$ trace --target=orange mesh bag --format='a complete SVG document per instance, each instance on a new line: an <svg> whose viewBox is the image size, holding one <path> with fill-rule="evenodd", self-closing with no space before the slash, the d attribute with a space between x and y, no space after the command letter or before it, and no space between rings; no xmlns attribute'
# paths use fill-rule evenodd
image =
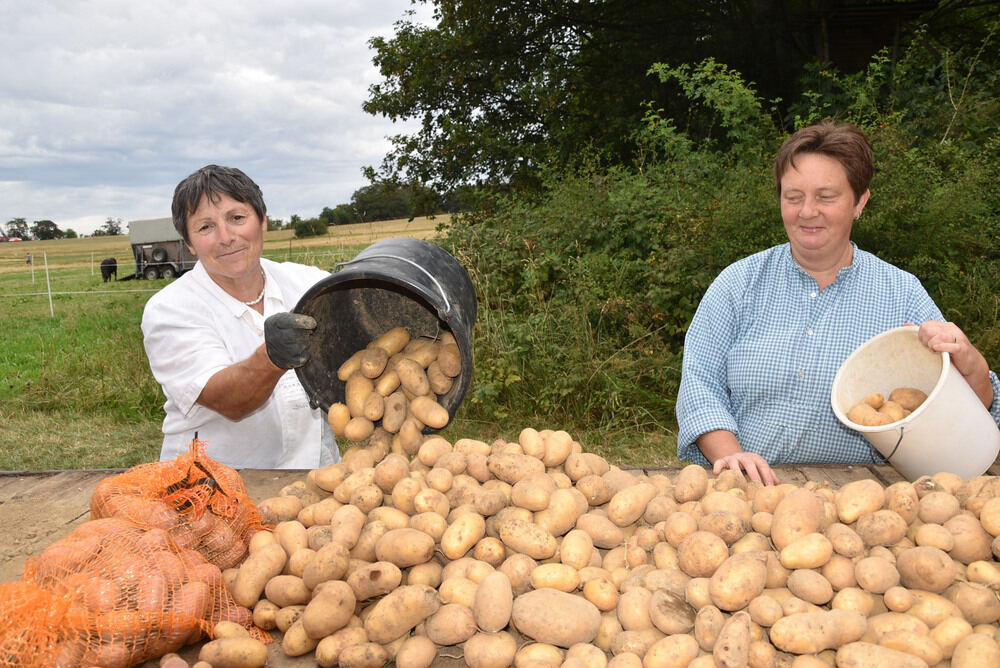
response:
<svg viewBox="0 0 1000 668"><path fill-rule="evenodd" d="M188 452L172 460L139 465L119 475L108 477L99 483L91 498L91 518L122 517L144 528L157 528L166 531L178 546L199 551L210 562L224 570L240 564L247 554L250 537L256 532L266 527L258 510L250 498L242 478L235 470L208 457L204 452L204 442L194 439Z"/></svg>
<svg viewBox="0 0 1000 668"><path fill-rule="evenodd" d="M28 562L21 582L6 584L0 592L0 662L6 666L98 666L112 668L132 666L176 650L209 635L218 621L233 621L247 628L253 637L269 643L270 635L254 626L251 611L235 603L223 581L220 569L194 550L177 547L164 529L147 530L119 517L86 522Z"/></svg>

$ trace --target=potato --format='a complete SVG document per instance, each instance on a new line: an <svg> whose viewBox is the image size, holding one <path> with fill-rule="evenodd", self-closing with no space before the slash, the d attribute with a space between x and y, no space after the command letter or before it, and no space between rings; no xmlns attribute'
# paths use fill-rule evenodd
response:
<svg viewBox="0 0 1000 668"><path fill-rule="evenodd" d="M709 591L713 604L722 610L733 611L744 608L749 602L763 591L767 578L766 558L763 553L748 552L731 556L724 562L719 567L711 577L709 583Z"/></svg>
<svg viewBox="0 0 1000 668"><path fill-rule="evenodd" d="M402 581L402 572L399 567L389 561L377 561L361 565L350 572L346 579L346 583L351 589L357 601L362 601L374 598L388 593L398 587Z"/></svg>
<svg viewBox="0 0 1000 668"><path fill-rule="evenodd" d="M318 585L300 618L303 630L308 637L319 640L339 630L347 625L354 613L356 600L353 590L346 582L333 580L325 582Z"/></svg>
<svg viewBox="0 0 1000 668"><path fill-rule="evenodd" d="M864 479L846 483L836 494L836 506L839 519L843 524L850 524L854 522L862 515L874 512L882 508L886 498L885 491L879 483L871 479Z"/></svg>
<svg viewBox="0 0 1000 668"><path fill-rule="evenodd" d="M954 581L954 570L950 556L941 550L933 547L920 546L903 551L897 559L896 567L900 575L900 581L903 586L912 589L924 590L934 593L941 593Z"/></svg>
<svg viewBox="0 0 1000 668"><path fill-rule="evenodd" d="M524 553L534 559L547 559L555 555L557 547L557 543L554 537L547 531L531 522L515 519L499 521L496 528L500 539L506 546L515 551Z"/></svg>
<svg viewBox="0 0 1000 668"><path fill-rule="evenodd" d="M576 590L580 583L579 571L573 567L560 563L545 563L535 568L531 575L531 586L536 589L544 587L548 587L566 592L572 592Z"/></svg>
<svg viewBox="0 0 1000 668"><path fill-rule="evenodd" d="M280 574L284 567L287 557L285 550L277 543L263 546L255 552L251 553L240 567L233 585L232 596L237 603L247 608L252 608L259 599L270 579Z"/></svg>
<svg viewBox="0 0 1000 668"><path fill-rule="evenodd" d="M654 627L650 617L650 603L653 593L642 587L634 587L626 590L620 596L617 608L617 614L623 629L627 631L649 629Z"/></svg>
<svg viewBox="0 0 1000 668"><path fill-rule="evenodd" d="M384 646L371 642L364 642L346 647L340 652L337 665L341 668L379 668L387 663L389 659L389 653Z"/></svg>
<svg viewBox="0 0 1000 668"><path fill-rule="evenodd" d="M512 624L522 634L536 641L566 648L580 642L590 642L596 637L601 623L601 613L593 604L581 597L552 589L541 589L527 592L516 597L513 603L511 617ZM558 615L551 614L556 610L560 611Z"/></svg>
<svg viewBox="0 0 1000 668"><path fill-rule="evenodd" d="M513 602L513 591L510 579L506 574L500 571L495 571L485 577L476 590L472 610L476 624L483 631L489 633L495 633L504 629L509 624Z"/></svg>
<svg viewBox="0 0 1000 668"><path fill-rule="evenodd" d="M692 464L683 468L675 478L673 492L674 499L679 503L684 503L690 501L696 501L702 498L707 490L708 482L708 473L703 467Z"/></svg>
<svg viewBox="0 0 1000 668"><path fill-rule="evenodd" d="M798 537L780 550L780 561L785 568L792 569L805 569L819 568L828 562L833 554L833 546L830 540L821 533L814 532Z"/></svg>
<svg viewBox="0 0 1000 668"><path fill-rule="evenodd" d="M464 642L475 634L477 630L476 624L472 610L466 605L455 603L447 603L442 606L424 622L424 632L431 641L440 646L456 645Z"/></svg>
<svg viewBox="0 0 1000 668"><path fill-rule="evenodd" d="M894 389L889 396L889 400L895 402L908 411L912 411L919 407L927 398L926 393L921 390L914 388L904 387Z"/></svg>
<svg viewBox="0 0 1000 668"><path fill-rule="evenodd" d="M692 577L710 577L729 556L729 549L724 540L713 533L706 531L696 531L683 539L677 549L678 566L683 572Z"/></svg>
<svg viewBox="0 0 1000 668"><path fill-rule="evenodd" d="M351 646L368 642L368 638L363 628L359 626L350 625L320 640L315 649L315 655L316 663L323 668L336 668L339 664L339 657L343 650Z"/></svg>
<svg viewBox="0 0 1000 668"><path fill-rule="evenodd" d="M397 588L379 600L364 620L364 629L369 639L374 642L385 643L395 640L415 627L439 609L441 605L440 595L434 589L426 585L404 585Z"/></svg>
<svg viewBox="0 0 1000 668"><path fill-rule="evenodd" d="M861 515L855 524L855 530L862 539L867 547L893 545L906 536L908 527L904 519L898 514L890 510L879 510L872 513Z"/></svg>
<svg viewBox="0 0 1000 668"><path fill-rule="evenodd" d="M878 641L878 645L914 655L926 662L928 666L936 665L943 660L943 650L924 633L905 630L891 630L882 634Z"/></svg>
<svg viewBox="0 0 1000 668"><path fill-rule="evenodd" d="M474 512L466 512L449 525L440 538L440 547L445 556L449 559L454 560L466 555L485 534L485 520L481 514Z"/></svg>
<svg viewBox="0 0 1000 668"><path fill-rule="evenodd" d="M376 555L379 561L387 561L401 568L405 568L429 561L434 554L435 546L435 539L423 532L412 528L390 530L378 540L375 547Z"/></svg>
<svg viewBox="0 0 1000 668"><path fill-rule="evenodd" d="M282 649L286 655L292 657L301 656L310 652L316 648L318 641L305 634L300 618L285 630L282 639Z"/></svg>
<svg viewBox="0 0 1000 668"><path fill-rule="evenodd" d="M920 658L908 653L866 642L850 642L837 649L836 656L836 666L846 668L860 668L888 666L895 668L926 668L927 664Z"/></svg>
<svg viewBox="0 0 1000 668"><path fill-rule="evenodd" d="M827 649L834 649L858 640L863 636L867 627L867 618L862 614L852 610L832 610L821 612L809 612L790 615L777 620L770 630L769 637L774 646L780 650L797 654L816 654Z"/></svg>
<svg viewBox="0 0 1000 668"><path fill-rule="evenodd" d="M1000 666L1000 646L994 638L978 633L974 633L966 636L959 641L954 648L951 658L951 668L978 668L986 666Z"/></svg>
<svg viewBox="0 0 1000 668"><path fill-rule="evenodd" d="M205 643L201 648L198 655L199 661L204 661L211 664L213 668L261 668L267 664L267 646L262 642L253 638L234 638L219 638Z"/></svg>
<svg viewBox="0 0 1000 668"><path fill-rule="evenodd" d="M943 491L935 491L927 494L920 499L918 505L918 518L925 523L943 524L958 513L960 509L959 501L955 496Z"/></svg>
<svg viewBox="0 0 1000 668"><path fill-rule="evenodd" d="M589 535L595 548L610 549L624 542L624 534L622 529L609 520L605 515L591 512L580 515L575 526Z"/></svg>
<svg viewBox="0 0 1000 668"><path fill-rule="evenodd" d="M991 624L1000 620L1000 602L994 590L981 584L956 581L944 592L944 596L958 607L965 619L971 624Z"/></svg>
<svg viewBox="0 0 1000 668"><path fill-rule="evenodd" d="M282 608L295 605L303 605L309 601L312 593L301 578L293 575L277 575L270 579L265 586L264 594L266 598Z"/></svg>
<svg viewBox="0 0 1000 668"><path fill-rule="evenodd" d="M502 631L495 633L489 633L483 632L477 633L467 640L463 648L463 661L472 668L505 668L513 663L517 648L517 642L511 634Z"/></svg>
<svg viewBox="0 0 1000 668"><path fill-rule="evenodd" d="M858 561L855 565L854 572L857 583L863 590L876 594L883 594L891 588L898 585L900 581L900 575L895 565L880 557L868 557Z"/></svg>
<svg viewBox="0 0 1000 668"><path fill-rule="evenodd" d="M985 531L979 521L969 513L963 512L945 521L943 525L952 535L954 539L954 545L948 554L954 559L964 564L969 564L975 561L990 559L992 554L991 548L992 536Z"/></svg>
<svg viewBox="0 0 1000 668"><path fill-rule="evenodd" d="M713 648L713 657L717 666L721 668L741 668L749 664L750 635L750 619L748 613L741 611L732 615L725 623Z"/></svg>
<svg viewBox="0 0 1000 668"><path fill-rule="evenodd" d="M653 590L649 603L649 618L653 625L662 632L668 635L688 633L694 628L695 618L697 612L682 596L663 588Z"/></svg>
<svg viewBox="0 0 1000 668"><path fill-rule="evenodd" d="M815 493L803 488L796 488L783 497L775 509L771 529L771 538L776 548L780 550L787 546L795 539L810 533L822 532L825 520L825 513L822 500Z"/></svg>
<svg viewBox="0 0 1000 668"><path fill-rule="evenodd" d="M687 666L699 655L699 645L693 636L689 634L676 634L661 638L648 648L640 665L671 667L680 667Z"/></svg>
<svg viewBox="0 0 1000 668"><path fill-rule="evenodd" d="M797 569L790 574L787 584L788 589L798 598L818 606L828 603L833 597L833 590L830 582L817 571L810 569Z"/></svg>

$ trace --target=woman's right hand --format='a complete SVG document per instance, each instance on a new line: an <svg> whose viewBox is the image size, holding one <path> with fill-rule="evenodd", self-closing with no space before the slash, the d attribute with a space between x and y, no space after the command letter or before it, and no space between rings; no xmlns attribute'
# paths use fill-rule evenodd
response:
<svg viewBox="0 0 1000 668"><path fill-rule="evenodd" d="M741 451L715 459L713 466L713 473L717 476L725 469L731 469L741 474L745 471L746 475L751 481L760 482L765 485L776 485L780 482L767 462L759 454Z"/></svg>
<svg viewBox="0 0 1000 668"><path fill-rule="evenodd" d="M750 480L767 485L774 485L780 482L765 459L757 454L744 451L735 434L726 430L714 430L701 435L696 442L699 448L708 460L712 462L714 475L718 475L722 470L731 469L742 475L745 473Z"/></svg>

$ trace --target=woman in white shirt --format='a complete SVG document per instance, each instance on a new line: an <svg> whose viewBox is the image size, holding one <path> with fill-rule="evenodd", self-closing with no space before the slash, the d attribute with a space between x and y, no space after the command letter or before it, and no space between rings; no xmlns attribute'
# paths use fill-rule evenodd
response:
<svg viewBox="0 0 1000 668"><path fill-rule="evenodd" d="M308 360L308 339L316 323L310 317L288 313L308 288L329 274L321 269L294 263L278 263L262 258L264 232L267 228L266 209L259 187L239 169L209 165L188 176L176 187L172 207L174 224L188 247L200 259L193 269L154 295L146 304L141 325L150 366L166 397L161 460L172 459L186 450L194 437L207 443L207 455L234 468L309 469L339 461L339 452L321 409L312 407L293 370Z"/></svg>

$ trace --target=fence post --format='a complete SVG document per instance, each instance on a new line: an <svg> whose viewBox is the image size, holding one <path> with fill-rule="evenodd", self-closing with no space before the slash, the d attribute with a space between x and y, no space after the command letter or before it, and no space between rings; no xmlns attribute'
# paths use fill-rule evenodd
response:
<svg viewBox="0 0 1000 668"><path fill-rule="evenodd" d="M54 317L54 310L53 306L51 288L48 268L47 261L47 252L43 250L43 258L45 269L46 280L47 286L48 300L50 308L50 317Z"/></svg>

